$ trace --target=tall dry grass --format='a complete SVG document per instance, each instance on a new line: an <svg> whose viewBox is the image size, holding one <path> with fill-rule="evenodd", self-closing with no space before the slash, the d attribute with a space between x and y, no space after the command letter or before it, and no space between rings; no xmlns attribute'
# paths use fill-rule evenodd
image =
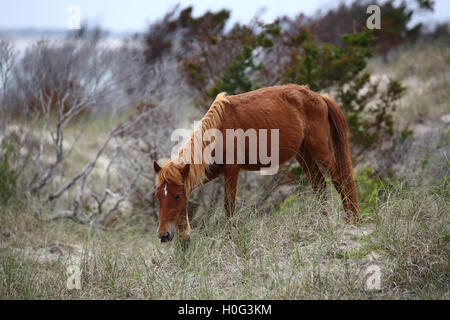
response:
<svg viewBox="0 0 450 320"><path fill-rule="evenodd" d="M287 200L271 214L261 214L256 207L240 207L229 229L225 215L219 210L213 215L203 217L194 231L189 250L183 251L178 242L160 244L157 240L153 226L148 230L137 224L116 229L100 230L78 225L66 220L47 223L40 222L27 212L13 206L2 209L1 219L0 284L1 299L124 299L128 298L149 299L425 299L449 299L449 267L450 202L448 183L433 187L410 188L403 184L385 191L383 200L374 204L359 227L345 224L341 206L335 194L332 201L326 204L314 199L310 192L301 191ZM75 264L81 268L81 290L67 290L67 267ZM368 268L373 265L379 266L381 273L381 290L367 290ZM324 205L329 211L328 219L320 215ZM231 229L231 240L226 234Z"/></svg>

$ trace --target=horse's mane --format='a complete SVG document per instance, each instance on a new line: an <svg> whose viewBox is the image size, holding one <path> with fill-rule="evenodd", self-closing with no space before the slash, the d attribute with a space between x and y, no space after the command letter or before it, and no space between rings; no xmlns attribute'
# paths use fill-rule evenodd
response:
<svg viewBox="0 0 450 320"><path fill-rule="evenodd" d="M157 187L167 182L179 185L184 185L186 194L189 195L194 188L202 184L206 176L207 171L210 165L206 163L202 160L200 164L194 163L194 145L202 145L201 152L203 156L203 150L210 142L202 140L205 131L211 129L220 129L222 123L225 104L228 100L224 92L217 95L217 96L207 112L196 127L192 132L189 138L183 146L178 150L178 156L166 162L161 168L157 175L156 182ZM189 162L189 172L184 180L180 171L184 166L186 161L185 157L190 157Z"/></svg>

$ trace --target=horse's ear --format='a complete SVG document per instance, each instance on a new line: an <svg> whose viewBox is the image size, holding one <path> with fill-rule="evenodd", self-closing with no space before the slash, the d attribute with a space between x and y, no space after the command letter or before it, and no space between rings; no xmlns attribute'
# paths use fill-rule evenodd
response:
<svg viewBox="0 0 450 320"><path fill-rule="evenodd" d="M189 166L190 168L189 164L184 164L186 165L182 168L181 173L181 174L184 180L186 178L189 172Z"/></svg>
<svg viewBox="0 0 450 320"><path fill-rule="evenodd" d="M161 170L161 167L159 165L155 160L153 163L153 167L156 174L157 173Z"/></svg>

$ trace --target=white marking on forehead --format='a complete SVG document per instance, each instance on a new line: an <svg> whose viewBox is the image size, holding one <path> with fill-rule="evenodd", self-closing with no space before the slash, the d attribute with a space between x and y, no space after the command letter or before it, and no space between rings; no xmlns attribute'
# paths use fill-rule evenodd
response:
<svg viewBox="0 0 450 320"><path fill-rule="evenodd" d="M165 184L164 187L164 196L167 196L167 184Z"/></svg>

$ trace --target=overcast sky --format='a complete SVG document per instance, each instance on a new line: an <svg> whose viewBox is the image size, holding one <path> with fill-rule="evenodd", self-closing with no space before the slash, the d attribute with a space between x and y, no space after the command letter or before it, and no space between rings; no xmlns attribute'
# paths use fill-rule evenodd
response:
<svg viewBox="0 0 450 320"><path fill-rule="evenodd" d="M271 21L276 17L282 15L294 15L301 12L311 15L320 9L325 10L336 5L337 1L329 0L230 0L223 1L215 0L121 0L12 0L0 0L0 29L65 29L69 15L67 11L71 5L77 5L81 10L81 20L117 32L136 32L145 30L150 23L161 17L178 3L183 7L190 5L194 6L194 16L200 15L207 10L217 10L223 8L230 9L232 13L231 21L247 22L258 13L263 12L261 16L265 21ZM435 0L436 4L434 13L423 14L418 20L425 21L435 20L440 21L450 21L450 0Z"/></svg>

